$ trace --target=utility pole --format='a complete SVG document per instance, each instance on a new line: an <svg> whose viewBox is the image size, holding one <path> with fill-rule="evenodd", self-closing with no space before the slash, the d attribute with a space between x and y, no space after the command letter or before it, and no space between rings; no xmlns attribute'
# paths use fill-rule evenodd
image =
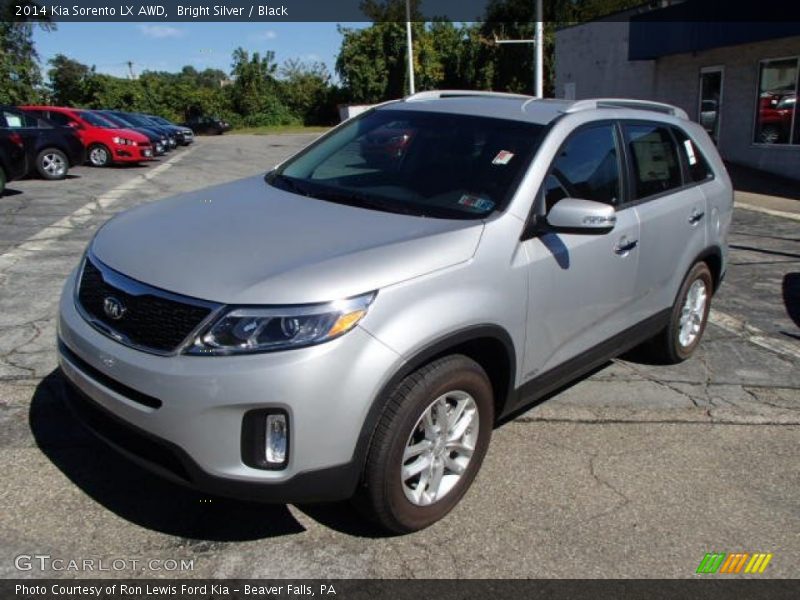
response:
<svg viewBox="0 0 800 600"><path fill-rule="evenodd" d="M534 86L534 95L539 98L543 97L543 81L544 77L543 60L543 46L544 42L543 27L543 17L542 0L534 0L535 15L534 28L534 39L501 40L495 37L495 44L532 44L534 47Z"/></svg>
<svg viewBox="0 0 800 600"><path fill-rule="evenodd" d="M535 65L535 96L539 98L543 98L543 81L544 77L543 66L543 47L544 43L543 28L543 7L542 9L543 0L535 0L535 33L534 37Z"/></svg>
<svg viewBox="0 0 800 600"><path fill-rule="evenodd" d="M414 95L415 91L414 62L413 57L413 46L411 20L410 0L406 0L406 14L407 18L406 25L407 49L409 84L409 94Z"/></svg>

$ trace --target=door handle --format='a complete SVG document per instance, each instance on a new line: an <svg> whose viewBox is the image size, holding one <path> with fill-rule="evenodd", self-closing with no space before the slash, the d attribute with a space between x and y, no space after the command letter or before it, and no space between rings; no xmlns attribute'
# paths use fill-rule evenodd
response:
<svg viewBox="0 0 800 600"><path fill-rule="evenodd" d="M689 217L688 222L692 225L697 224L704 217L705 213L696 209L695 209Z"/></svg>
<svg viewBox="0 0 800 600"><path fill-rule="evenodd" d="M638 246L638 240L634 240L629 242L624 239L620 240L614 248L614 252L619 255L625 255Z"/></svg>

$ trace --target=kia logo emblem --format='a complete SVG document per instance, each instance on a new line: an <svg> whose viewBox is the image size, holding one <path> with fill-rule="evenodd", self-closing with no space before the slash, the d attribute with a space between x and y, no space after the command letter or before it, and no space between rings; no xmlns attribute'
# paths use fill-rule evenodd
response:
<svg viewBox="0 0 800 600"><path fill-rule="evenodd" d="M103 306L105 314L112 320L117 320L121 319L127 310L127 309L121 301L111 296L109 296L104 299Z"/></svg>

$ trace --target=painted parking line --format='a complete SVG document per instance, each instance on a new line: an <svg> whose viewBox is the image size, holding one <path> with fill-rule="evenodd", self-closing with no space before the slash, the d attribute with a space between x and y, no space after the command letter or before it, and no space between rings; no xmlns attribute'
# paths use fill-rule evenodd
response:
<svg viewBox="0 0 800 600"><path fill-rule="evenodd" d="M758 346L779 354L800 360L800 345L770 336L765 332L748 324L746 321L715 309L711 309L708 318L709 322Z"/></svg>
<svg viewBox="0 0 800 600"><path fill-rule="evenodd" d="M795 213L762 207L743 202L737 201L733 204L735 208L761 213L782 218L800 221L800 213Z"/></svg>
<svg viewBox="0 0 800 600"><path fill-rule="evenodd" d="M106 211L124 196L133 191L145 183L152 180L166 171L193 151L196 146L194 145L185 149L146 173L137 176L114 187L108 191L80 207L73 212L27 238L19 244L0 256L0 274L20 260L31 255L48 249L59 242L61 238L73 230L86 224L100 212Z"/></svg>

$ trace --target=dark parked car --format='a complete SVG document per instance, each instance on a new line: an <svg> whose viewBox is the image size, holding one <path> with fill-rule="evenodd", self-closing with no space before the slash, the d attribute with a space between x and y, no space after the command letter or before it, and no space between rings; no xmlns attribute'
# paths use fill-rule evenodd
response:
<svg viewBox="0 0 800 600"><path fill-rule="evenodd" d="M27 170L25 150L24 143L21 135L17 132L9 130L5 128L0 128L0 196L4 191L7 182L23 177Z"/></svg>
<svg viewBox="0 0 800 600"><path fill-rule="evenodd" d="M157 132L166 136L168 145L168 149L173 149L177 147L177 139L174 131L171 131L170 128L162 126L152 121L143 115L138 113L134 113L118 111L111 111L116 115L126 120L136 126L150 128Z"/></svg>
<svg viewBox="0 0 800 600"><path fill-rule="evenodd" d="M193 132L190 128L180 125L175 124L164 118L154 115L143 114L141 116L149 120L159 126L166 128L174 133L176 140L179 145L187 146L194 141L194 136Z"/></svg>
<svg viewBox="0 0 800 600"><path fill-rule="evenodd" d="M165 133L157 130L153 127L137 125L122 112L109 110L96 110L94 111L113 123L118 127L129 129L145 135L149 139L154 150L154 154L159 156L164 154L170 150L169 146L168 139Z"/></svg>
<svg viewBox="0 0 800 600"><path fill-rule="evenodd" d="M37 174L45 179L52 180L65 179L71 166L84 164L86 156L83 144L73 129L69 127L59 126L48 120L34 117L10 106L0 106L0 127L17 134L22 138L25 148L28 175Z"/></svg>
<svg viewBox="0 0 800 600"><path fill-rule="evenodd" d="M191 117L185 124L189 128L196 134L201 134L220 135L232 128L228 122L216 117L206 116Z"/></svg>

